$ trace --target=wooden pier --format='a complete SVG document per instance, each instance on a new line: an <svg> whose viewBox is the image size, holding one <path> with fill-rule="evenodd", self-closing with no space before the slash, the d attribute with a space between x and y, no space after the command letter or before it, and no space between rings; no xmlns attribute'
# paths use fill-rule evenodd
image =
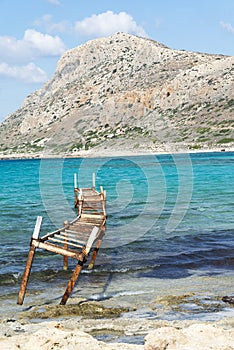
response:
<svg viewBox="0 0 234 350"><path fill-rule="evenodd" d="M74 173L74 205L77 210L77 217L71 222L65 221L63 227L53 232L51 232L39 238L42 217L38 215L31 241L27 261L21 284L17 303L21 305L23 304L30 273L36 249L40 248L63 256L63 268L68 270L68 258L72 258L77 260L76 266L68 283L67 287L60 304L65 305L74 287L84 264L89 258L90 253L92 252L91 258L89 262L88 268L92 269L100 246L105 235L106 213L106 193L101 186L99 193L96 189L95 182L95 173L93 175L91 188L77 188L77 175Z"/></svg>

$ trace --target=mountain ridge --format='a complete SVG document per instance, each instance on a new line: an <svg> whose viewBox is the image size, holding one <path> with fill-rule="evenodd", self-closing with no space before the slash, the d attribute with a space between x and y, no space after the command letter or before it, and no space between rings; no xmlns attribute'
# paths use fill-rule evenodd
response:
<svg viewBox="0 0 234 350"><path fill-rule="evenodd" d="M109 37L95 39L65 52L58 62L54 76L39 89L28 96L18 110L10 115L0 126L0 154L26 153L35 154L46 152L72 154L93 150L107 149L114 150L128 150L171 151L230 147L234 147L234 83L233 79L234 57L176 50L171 49L156 41L124 33L117 33Z"/></svg>

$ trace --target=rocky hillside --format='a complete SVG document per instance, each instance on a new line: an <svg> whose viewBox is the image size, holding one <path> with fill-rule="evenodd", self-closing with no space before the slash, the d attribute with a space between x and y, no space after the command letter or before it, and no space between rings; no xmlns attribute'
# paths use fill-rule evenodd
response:
<svg viewBox="0 0 234 350"><path fill-rule="evenodd" d="M114 150L140 150L163 151L234 147L234 57L173 50L155 41L122 33L117 33L110 37L93 40L66 52L59 61L53 78L40 89L27 97L21 107L0 125L0 154L24 153L41 154L45 152L56 154L73 154L87 150L98 151L106 149Z"/></svg>

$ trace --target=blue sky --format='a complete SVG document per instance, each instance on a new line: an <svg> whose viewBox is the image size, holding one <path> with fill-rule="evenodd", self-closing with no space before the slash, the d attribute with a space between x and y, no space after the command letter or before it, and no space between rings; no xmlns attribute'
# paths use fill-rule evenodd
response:
<svg viewBox="0 0 234 350"><path fill-rule="evenodd" d="M56 68L57 62L64 51L77 46L91 39L110 35L117 31L121 31L151 38L164 44L174 49L179 49L228 55L234 55L234 0L104 0L6 0L0 0L0 121L20 107L25 97L42 86L47 80L51 78Z"/></svg>

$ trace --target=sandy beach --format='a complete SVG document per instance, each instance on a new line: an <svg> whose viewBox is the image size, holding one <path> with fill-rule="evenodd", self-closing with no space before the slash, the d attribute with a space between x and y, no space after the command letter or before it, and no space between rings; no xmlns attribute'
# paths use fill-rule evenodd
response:
<svg viewBox="0 0 234 350"><path fill-rule="evenodd" d="M132 149L130 143L128 148L127 146L123 149L119 148L108 148L99 146L89 150L84 150L76 152L68 153L57 154L53 153L49 150L45 150L44 152L40 153L16 153L8 154L0 153L0 160L9 159L35 159L58 158L92 158L101 157L123 157L138 156L151 155L174 154L181 154L198 153L221 152L234 152L234 147L217 148L207 149L188 150L187 148L183 149L182 148L178 149L174 147L172 148L162 149L164 148L154 150L145 148L137 149Z"/></svg>

